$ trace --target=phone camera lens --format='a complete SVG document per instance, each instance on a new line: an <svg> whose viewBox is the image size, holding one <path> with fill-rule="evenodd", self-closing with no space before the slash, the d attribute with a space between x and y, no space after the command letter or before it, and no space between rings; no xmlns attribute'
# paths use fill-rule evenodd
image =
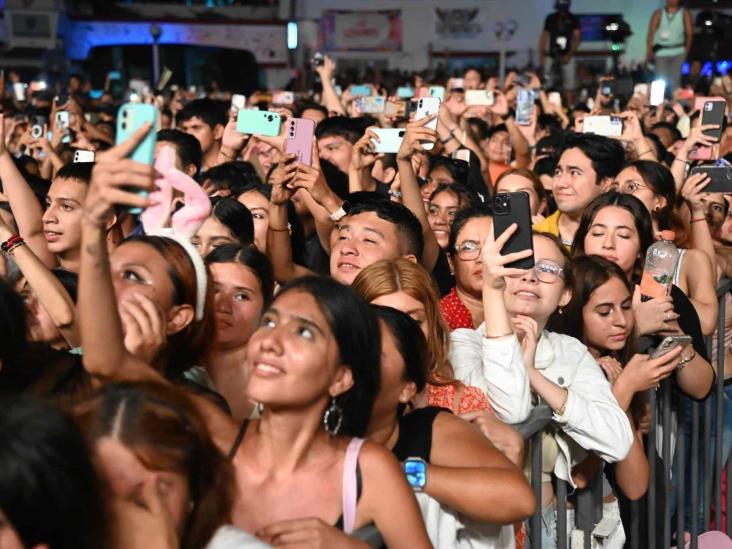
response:
<svg viewBox="0 0 732 549"><path fill-rule="evenodd" d="M127 126L126 122L122 122L121 127L121 128L124 132L127 128Z"/></svg>
<svg viewBox="0 0 732 549"><path fill-rule="evenodd" d="M271 115L268 115L267 118L269 122L270 120L270 122L275 118Z"/></svg>
<svg viewBox="0 0 732 549"><path fill-rule="evenodd" d="M401 130L398 135L399 135L400 139L401 138L405 135L405 130Z"/></svg>

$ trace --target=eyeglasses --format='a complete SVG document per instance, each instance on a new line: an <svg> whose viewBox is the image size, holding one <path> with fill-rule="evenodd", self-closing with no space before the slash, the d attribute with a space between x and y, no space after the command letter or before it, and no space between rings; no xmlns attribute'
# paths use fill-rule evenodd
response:
<svg viewBox="0 0 732 549"><path fill-rule="evenodd" d="M470 261L474 260L478 258L480 254L481 246L477 241L470 240L466 240L460 244L455 247L455 251L456 251L459 259L465 261Z"/></svg>
<svg viewBox="0 0 732 549"><path fill-rule="evenodd" d="M554 283L558 278L563 277L564 268L560 267L556 262L544 259L537 262L533 268L537 278L540 282L547 283Z"/></svg>
<svg viewBox="0 0 732 549"><path fill-rule="evenodd" d="M614 186L617 191L624 194L632 194L644 188L648 188L648 186L642 184L634 181L629 181L623 184L621 184L616 182Z"/></svg>

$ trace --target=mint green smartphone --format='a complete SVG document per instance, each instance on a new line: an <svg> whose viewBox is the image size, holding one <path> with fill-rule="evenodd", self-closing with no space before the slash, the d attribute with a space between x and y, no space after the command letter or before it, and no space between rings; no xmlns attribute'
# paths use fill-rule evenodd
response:
<svg viewBox="0 0 732 549"><path fill-rule="evenodd" d="M155 106L150 104L134 103L128 103L121 106L118 114L117 121L116 144L124 142L142 126L146 123L151 123L151 130L134 150L130 156L132 160L150 165L153 165L156 140L156 130L158 114ZM139 208L132 208L128 211L133 214L139 214L142 210ZM140 191L140 194L147 196L146 191Z"/></svg>
<svg viewBox="0 0 732 549"><path fill-rule="evenodd" d="M278 136L280 132L281 118L279 114L272 112L253 109L246 109L238 111L236 129L237 133L260 135L274 137Z"/></svg>

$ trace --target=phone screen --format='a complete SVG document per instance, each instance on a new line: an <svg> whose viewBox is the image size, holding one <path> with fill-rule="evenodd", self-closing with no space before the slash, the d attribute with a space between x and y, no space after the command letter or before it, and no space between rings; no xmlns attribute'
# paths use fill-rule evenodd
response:
<svg viewBox="0 0 732 549"><path fill-rule="evenodd" d="M534 107L534 92L529 90L521 89L518 93L516 115L516 124L521 125L530 125Z"/></svg>
<svg viewBox="0 0 732 549"><path fill-rule="evenodd" d="M665 80L658 80L652 81L650 91L650 106L657 106L663 103L664 99L666 84Z"/></svg>

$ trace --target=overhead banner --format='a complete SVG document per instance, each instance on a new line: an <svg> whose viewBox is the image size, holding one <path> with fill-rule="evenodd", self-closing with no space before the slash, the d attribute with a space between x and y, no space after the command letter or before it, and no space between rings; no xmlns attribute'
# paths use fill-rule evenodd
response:
<svg viewBox="0 0 732 549"><path fill-rule="evenodd" d="M321 43L324 49L330 51L397 51L402 49L401 10L375 11L350 11L328 10L323 13L320 26Z"/></svg>
<svg viewBox="0 0 732 549"><path fill-rule="evenodd" d="M479 17L480 10L478 8L466 9L447 9L435 8L436 20L436 24L435 29L436 35L443 39L471 39L480 37L484 30L484 26Z"/></svg>

